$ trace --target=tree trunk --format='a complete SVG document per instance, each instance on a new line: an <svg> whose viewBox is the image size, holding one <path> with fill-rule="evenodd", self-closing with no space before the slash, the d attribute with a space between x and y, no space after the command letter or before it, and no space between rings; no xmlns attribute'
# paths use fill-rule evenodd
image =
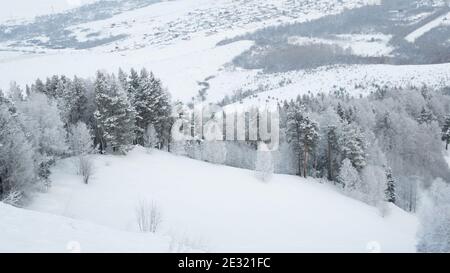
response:
<svg viewBox="0 0 450 273"><path fill-rule="evenodd" d="M305 146L304 156L303 167L303 174L304 178L307 178L307 171L308 155L307 146Z"/></svg>
<svg viewBox="0 0 450 273"><path fill-rule="evenodd" d="M0 176L0 200L4 199L3 198L3 194L4 192L2 179Z"/></svg>
<svg viewBox="0 0 450 273"><path fill-rule="evenodd" d="M333 179L332 166L331 149L331 144L332 143L328 142L328 152L327 150L328 158L328 180L332 181L331 180Z"/></svg>
<svg viewBox="0 0 450 273"><path fill-rule="evenodd" d="M302 156L301 151L298 156L298 175L301 176L302 176L302 159L301 161Z"/></svg>

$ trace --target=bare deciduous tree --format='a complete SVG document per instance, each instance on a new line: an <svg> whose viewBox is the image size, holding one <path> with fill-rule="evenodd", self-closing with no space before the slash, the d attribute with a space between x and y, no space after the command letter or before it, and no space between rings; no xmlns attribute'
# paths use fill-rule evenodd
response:
<svg viewBox="0 0 450 273"><path fill-rule="evenodd" d="M138 225L140 231L146 233L150 232L151 233L156 233L162 221L162 216L161 211L158 205L154 201L150 202L146 200L140 200L136 208L136 218Z"/></svg>

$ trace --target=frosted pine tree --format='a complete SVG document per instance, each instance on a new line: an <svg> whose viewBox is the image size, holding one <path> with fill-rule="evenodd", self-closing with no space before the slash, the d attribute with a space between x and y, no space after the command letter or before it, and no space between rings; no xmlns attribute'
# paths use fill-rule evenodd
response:
<svg viewBox="0 0 450 273"><path fill-rule="evenodd" d="M308 176L308 169L310 157L315 149L319 139L319 125L307 115L303 106L297 103L291 103L288 108L287 121L287 134L288 142L292 145L298 156L299 174L303 174L305 178Z"/></svg>
<svg viewBox="0 0 450 273"><path fill-rule="evenodd" d="M81 121L87 119L85 115L87 111L88 104L87 91L84 81L80 78L75 76L71 84L67 85L62 96L61 110L65 117L64 119L67 127L76 124Z"/></svg>
<svg viewBox="0 0 450 273"><path fill-rule="evenodd" d="M160 149L165 146L169 146L171 138L170 133L171 133L172 117L171 115L172 111L169 93L164 89L160 80L154 77L153 73L149 73L153 83L152 93L155 101L154 107L155 117L153 124L158 135Z"/></svg>
<svg viewBox="0 0 450 273"><path fill-rule="evenodd" d="M386 168L386 181L385 200L388 202L395 204L396 202L396 194L395 181L392 174L392 170L390 168Z"/></svg>
<svg viewBox="0 0 450 273"><path fill-rule="evenodd" d="M418 118L418 122L421 124L430 124L435 118L433 114L430 110L425 107L423 107Z"/></svg>
<svg viewBox="0 0 450 273"><path fill-rule="evenodd" d="M445 118L444 123L442 129L442 139L445 143L446 150L448 150L448 146L450 143L450 115L449 115Z"/></svg>
<svg viewBox="0 0 450 273"><path fill-rule="evenodd" d="M343 131L339 143L340 149L344 158L348 158L352 163L355 168L360 172L366 165L366 155L365 151L366 145L364 136L360 128L353 124L346 124L343 129Z"/></svg>
<svg viewBox="0 0 450 273"><path fill-rule="evenodd" d="M145 144L144 134L150 124L156 124L156 100L153 89L153 79L148 72L144 69L142 69L139 79L138 86L135 92L133 102L134 100L134 107L136 111L136 133L137 143L143 145Z"/></svg>
<svg viewBox="0 0 450 273"><path fill-rule="evenodd" d="M128 75L120 68L119 67L118 74L118 80L123 90L125 90L127 94L128 93L130 86L129 82L128 81ZM130 96L129 99L131 99ZM131 103L131 100L130 101Z"/></svg>
<svg viewBox="0 0 450 273"><path fill-rule="evenodd" d="M136 94L137 91L140 87L140 77L138 73L135 69L132 68L129 75L127 85L128 89L126 89L128 97L133 106L135 101L134 101Z"/></svg>
<svg viewBox="0 0 450 273"><path fill-rule="evenodd" d="M135 137L134 131L135 127L135 111L131 105L125 92L121 87L117 80L114 76L107 76L101 72L98 72L95 86L97 111L94 113L101 137L102 151L106 148L111 152L116 153L126 153L130 148Z"/></svg>

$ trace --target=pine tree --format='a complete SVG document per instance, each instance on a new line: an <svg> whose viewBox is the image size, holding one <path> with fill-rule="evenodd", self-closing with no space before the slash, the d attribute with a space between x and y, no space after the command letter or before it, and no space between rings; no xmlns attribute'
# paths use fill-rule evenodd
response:
<svg viewBox="0 0 450 273"><path fill-rule="evenodd" d="M126 153L131 146L135 137L134 133L135 127L135 111L129 102L126 94L118 82L114 75L108 77L101 72L98 72L95 84L97 111L95 112L95 116L101 139L102 151L107 147L114 153Z"/></svg>
<svg viewBox="0 0 450 273"><path fill-rule="evenodd" d="M346 124L343 129L342 135L340 139L340 143L339 143L342 154L344 158L348 158L352 163L355 168L360 172L366 165L365 141L363 133L362 134L361 129L354 124Z"/></svg>
<svg viewBox="0 0 450 273"><path fill-rule="evenodd" d="M53 78L47 78L45 86L45 94L50 98L56 98L57 96L57 91L58 85L60 81L58 76L56 75L55 75L51 77Z"/></svg>
<svg viewBox="0 0 450 273"><path fill-rule="evenodd" d="M331 125L326 129L328 129L327 134L327 148L328 178L331 182L333 180L335 176L333 171L334 169L334 157L336 157L335 153L339 152L338 151L338 139L339 141L337 130L337 126L335 125Z"/></svg>
<svg viewBox="0 0 450 273"><path fill-rule="evenodd" d="M445 142L446 146L446 150L448 150L448 146L450 143L450 115L449 115L445 118L444 123L442 129L442 140Z"/></svg>
<svg viewBox="0 0 450 273"><path fill-rule="evenodd" d="M133 105L136 111L136 136L138 144L144 145L144 132L151 124L153 127L156 122L156 100L154 95L153 86L153 79L145 69L142 69L134 96L133 100L134 104ZM132 86L132 83L129 84Z"/></svg>
<svg viewBox="0 0 450 273"><path fill-rule="evenodd" d="M129 99L133 106L137 90L140 88L140 77L137 71L132 68L130 71L129 79L128 80L127 85L128 89L126 90Z"/></svg>
<svg viewBox="0 0 450 273"><path fill-rule="evenodd" d="M388 202L395 204L396 202L396 192L395 181L392 174L392 170L390 168L386 168L386 186L387 186L385 190L385 200Z"/></svg>
<svg viewBox="0 0 450 273"><path fill-rule="evenodd" d="M121 68L119 68L118 75L118 79L120 83L123 90L125 90L127 94L128 94L130 86L129 87L128 76ZM130 97L129 98L130 100Z"/></svg>
<svg viewBox="0 0 450 273"><path fill-rule="evenodd" d="M292 145L298 156L299 170L300 176L303 172L303 176L306 178L308 174L309 157L314 150L319 139L318 128L318 124L314 121L308 116L306 114L303 106L298 103L294 103L292 102L289 106L288 110L287 123L287 134L288 142Z"/></svg>
<svg viewBox="0 0 450 273"><path fill-rule="evenodd" d="M71 84L66 84L62 96L60 100L60 109L63 114L66 127L67 128L81 121L87 120L87 108L88 106L87 89L82 79L75 76Z"/></svg>
<svg viewBox="0 0 450 273"><path fill-rule="evenodd" d="M435 120L433 113L429 110L427 108L423 107L420 114L418 118L418 122L421 124L425 124L429 125L433 120Z"/></svg>
<svg viewBox="0 0 450 273"><path fill-rule="evenodd" d="M36 92L45 94L46 93L46 89L45 84L41 81L43 80L37 79L33 85L32 84L31 90L32 92Z"/></svg>
<svg viewBox="0 0 450 273"><path fill-rule="evenodd" d="M167 146L167 149L170 151L171 129L173 121L172 116L172 110L170 100L170 96L168 92L163 88L160 80L155 78L152 72L150 76L153 78L153 85L155 104L154 108L156 114L154 123L155 129L158 135L159 142L159 146L161 147Z"/></svg>

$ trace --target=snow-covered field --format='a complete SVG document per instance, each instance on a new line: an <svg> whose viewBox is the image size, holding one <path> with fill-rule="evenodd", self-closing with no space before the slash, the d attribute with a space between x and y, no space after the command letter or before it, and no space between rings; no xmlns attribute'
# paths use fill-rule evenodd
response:
<svg viewBox="0 0 450 273"><path fill-rule="evenodd" d="M169 238L165 237L160 237L148 234L142 234L125 232L86 222L64 217L17 208L0 203L0 229L2 233L0 236L0 253L5 252L53 252L76 252L167 252L171 251Z"/></svg>
<svg viewBox="0 0 450 273"><path fill-rule="evenodd" d="M317 1L302 1L302 5L295 1L238 1L222 0L218 1L200 0L177 0L160 2L142 8L121 13L108 19L67 27L78 41L93 41L97 39L119 35L127 36L117 41L88 49L52 49L35 46L17 46L15 41L0 43L0 89L7 90L12 80L22 85L31 83L37 78L43 78L55 74L76 75L84 77L93 76L98 69L104 69L115 73L120 66L124 69L144 67L154 71L163 81L175 99L186 101L196 94L199 89L198 83L210 76L220 74L226 64L251 46L253 42L245 41L225 46L216 46L221 40L268 26L296 22L301 22L340 12L344 9L379 3L373 0ZM41 36L33 38L47 39Z"/></svg>
<svg viewBox="0 0 450 273"><path fill-rule="evenodd" d="M293 36L288 38L288 43L295 45L311 45L320 44L337 45L347 50L351 50L352 54L359 56L368 57L374 57L389 56L393 48L388 45L391 38L390 35L386 35L381 33L376 33L372 34L344 34L338 35L333 39L314 38L297 36Z"/></svg>
<svg viewBox="0 0 450 273"><path fill-rule="evenodd" d="M432 29L443 25L450 25L450 12L439 17L432 21L409 34L405 37L406 40L410 42L414 42L415 40L423 35Z"/></svg>
<svg viewBox="0 0 450 273"><path fill-rule="evenodd" d="M60 12L80 6L84 4L88 4L99 0L16 0L12 1L2 0L0 4L2 7L0 10L0 22L5 21L21 19L31 19L36 16L46 15L48 14ZM8 2L8 4L3 3L3 1Z"/></svg>
<svg viewBox="0 0 450 273"><path fill-rule="evenodd" d="M226 95L238 90L248 90L258 92L257 97L253 96L244 100L245 103L254 104L294 99L299 95L308 94L327 93L344 88L354 96L371 94L378 87L403 88L414 87L419 88L426 86L440 88L450 85L450 64L439 64L435 65L405 65L401 66L389 65L347 65L324 67L312 70L306 70L267 74L259 70L226 69L220 74L208 81L210 85L209 98L212 102L216 102Z"/></svg>
<svg viewBox="0 0 450 273"><path fill-rule="evenodd" d="M333 187L314 180L306 180L295 176L275 175L270 183L263 183L256 179L252 171L210 164L157 151L147 152L142 148L136 148L127 156L95 156L95 173L90 185L84 185L72 166L70 159L58 163L52 176L53 186L48 193L39 194L29 208L35 212L11 208L4 205L0 207L1 222L0 251L48 251L65 252L67 242L79 242L82 251L182 251L188 250L218 252L362 252L372 251L393 252L412 252L415 248L416 217L392 206L390 215L382 217L377 209L343 195ZM162 211L162 226L156 235L138 234L135 210L140 200L155 201ZM23 223L34 223L30 227Z"/></svg>

